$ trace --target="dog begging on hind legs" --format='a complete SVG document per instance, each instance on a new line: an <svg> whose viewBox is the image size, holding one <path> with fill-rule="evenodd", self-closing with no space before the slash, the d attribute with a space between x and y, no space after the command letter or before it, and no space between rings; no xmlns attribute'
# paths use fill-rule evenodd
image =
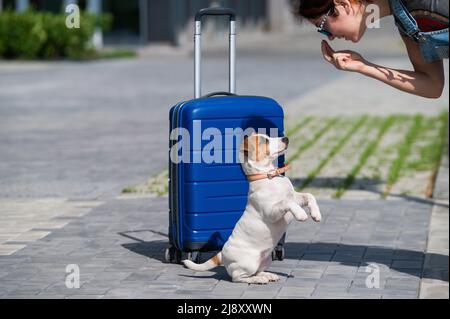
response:
<svg viewBox="0 0 450 319"><path fill-rule="evenodd" d="M240 158L243 169L250 183L247 206L243 215L236 225L230 237L224 246L221 252L203 264L197 264L189 260L184 260L183 264L188 268L197 271L206 271L221 265L225 267L233 282L239 282L253 284L265 284L278 281L280 277L266 271L272 261L272 252L293 220L303 222L308 219L307 210L314 221L320 222L322 217L317 202L313 195L296 192L289 178L282 176L290 167L277 168L274 164L275 160L286 153L289 145L289 138L274 138L261 134L254 134L245 138L240 148Z"/></svg>

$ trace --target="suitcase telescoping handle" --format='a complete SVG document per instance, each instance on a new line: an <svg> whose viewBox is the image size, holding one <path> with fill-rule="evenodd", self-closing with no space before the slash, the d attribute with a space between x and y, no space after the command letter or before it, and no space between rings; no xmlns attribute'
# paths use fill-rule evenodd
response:
<svg viewBox="0 0 450 319"><path fill-rule="evenodd" d="M232 95L236 93L236 14L234 10L229 8L213 7L215 8L208 8L200 10L195 17L195 38L194 36L195 50L195 98L197 99L202 96L201 66L202 54L201 36L202 26L202 18L209 15L216 16L229 16L230 20L229 43L229 91Z"/></svg>

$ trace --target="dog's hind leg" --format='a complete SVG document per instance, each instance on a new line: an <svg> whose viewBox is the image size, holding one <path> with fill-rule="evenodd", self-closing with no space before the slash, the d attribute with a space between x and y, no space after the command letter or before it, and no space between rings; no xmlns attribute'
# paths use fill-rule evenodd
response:
<svg viewBox="0 0 450 319"><path fill-rule="evenodd" d="M261 272L256 275L256 276L260 276L268 278L270 282L276 282L280 280L279 276L275 274L267 272Z"/></svg>
<svg viewBox="0 0 450 319"><path fill-rule="evenodd" d="M234 278L233 276L233 282L238 283L243 283L254 284L265 285L269 283L271 281L266 276L262 276L256 275L255 276L247 277L238 277Z"/></svg>
<svg viewBox="0 0 450 319"><path fill-rule="evenodd" d="M250 262L246 263L233 263L228 266L227 271L231 277L233 282L237 283L260 284L265 284L269 283L269 279L261 276L257 276L258 270L258 266Z"/></svg>
<svg viewBox="0 0 450 319"><path fill-rule="evenodd" d="M256 275L248 277L244 277L233 278L233 282L241 282L251 284L260 284L262 285L267 284L270 282L276 282L280 280L280 278L275 274L274 274L267 272L258 272Z"/></svg>

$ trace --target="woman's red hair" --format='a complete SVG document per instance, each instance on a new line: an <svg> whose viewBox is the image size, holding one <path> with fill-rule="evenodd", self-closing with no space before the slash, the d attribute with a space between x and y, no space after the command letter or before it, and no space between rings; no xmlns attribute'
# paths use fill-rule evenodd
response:
<svg viewBox="0 0 450 319"><path fill-rule="evenodd" d="M316 19L322 16L328 12L335 5L334 0L292 0L294 15L300 18L311 19ZM349 0L355 3L359 3L364 2L361 0Z"/></svg>

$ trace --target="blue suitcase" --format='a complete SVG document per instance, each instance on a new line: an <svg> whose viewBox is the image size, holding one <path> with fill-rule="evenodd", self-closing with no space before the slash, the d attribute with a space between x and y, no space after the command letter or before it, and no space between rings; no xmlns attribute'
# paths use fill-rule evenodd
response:
<svg viewBox="0 0 450 319"><path fill-rule="evenodd" d="M284 113L282 107L272 99L264 97L235 95L235 13L231 9L221 8L202 9L196 16L195 53L195 99L177 104L170 111L169 180L169 245L165 253L166 262L180 263L184 253L188 253L187 258L196 262L200 262L200 252L220 251L246 208L249 184L239 162L239 148L244 136L237 134L251 128L255 131L266 130L266 134L273 137L284 136ZM201 54L201 19L207 15L226 15L230 17L230 92L218 92L201 98ZM273 259L284 259L283 238L273 253ZM284 158L280 158L279 165L284 166Z"/></svg>

